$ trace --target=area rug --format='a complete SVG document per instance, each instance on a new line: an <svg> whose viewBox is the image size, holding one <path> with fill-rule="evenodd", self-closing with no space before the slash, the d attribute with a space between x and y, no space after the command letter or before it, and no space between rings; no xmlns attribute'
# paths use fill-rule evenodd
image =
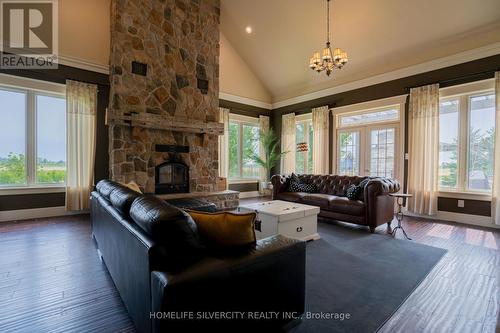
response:
<svg viewBox="0 0 500 333"><path fill-rule="evenodd" d="M392 315L423 280L444 255L446 250L415 243L411 241L394 239L389 235L372 234L363 230L356 230L333 224L319 223L318 230L322 239L307 243L306 280L306 313L303 322L289 331L294 333L311 332L376 332Z"/></svg>

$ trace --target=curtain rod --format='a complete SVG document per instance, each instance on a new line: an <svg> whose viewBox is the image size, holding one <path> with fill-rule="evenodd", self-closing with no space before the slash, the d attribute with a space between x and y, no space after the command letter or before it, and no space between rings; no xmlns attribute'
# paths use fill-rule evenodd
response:
<svg viewBox="0 0 500 333"><path fill-rule="evenodd" d="M415 86L406 87L405 90L408 91L413 88L424 86L429 84L433 84L437 83L441 85L450 83L458 81L469 78L471 78L488 74L493 76L494 77L496 71L499 71L500 69L495 69L497 70L490 70L464 75L449 79L444 80L440 80L436 82L432 82L424 84L420 84Z"/></svg>

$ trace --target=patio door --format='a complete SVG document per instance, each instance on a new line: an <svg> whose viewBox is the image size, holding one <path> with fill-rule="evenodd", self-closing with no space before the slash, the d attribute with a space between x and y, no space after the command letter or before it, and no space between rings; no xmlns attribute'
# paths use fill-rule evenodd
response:
<svg viewBox="0 0 500 333"><path fill-rule="evenodd" d="M398 162L396 157L398 149L397 144L398 128L398 124L390 124L386 125L372 125L338 130L337 139L337 173L340 175L352 175L397 178Z"/></svg>

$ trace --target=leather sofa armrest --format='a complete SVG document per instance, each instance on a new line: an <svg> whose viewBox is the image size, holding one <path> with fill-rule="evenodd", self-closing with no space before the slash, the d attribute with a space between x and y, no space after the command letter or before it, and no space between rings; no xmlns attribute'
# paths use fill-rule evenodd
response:
<svg viewBox="0 0 500 333"><path fill-rule="evenodd" d="M397 193L400 189L400 185L397 180L386 178L376 178L370 180L367 184L364 191L364 195L366 207L366 219L370 228L371 232L374 232L375 228L380 225L391 221L393 217L394 209L394 199L388 195L391 193Z"/></svg>
<svg viewBox="0 0 500 333"><path fill-rule="evenodd" d="M243 254L213 257L206 257L181 273L173 275L165 272L155 271L151 273L152 312L160 313L165 312L236 311L267 311L303 313L305 298L305 265L306 243L282 236L278 235L258 241L256 245ZM175 320L153 319L154 332L160 332L178 325L185 328L199 325L205 327L214 323L203 321L191 320L183 321Z"/></svg>
<svg viewBox="0 0 500 333"><path fill-rule="evenodd" d="M278 195L280 192L284 192L285 186L289 178L289 176L285 175L273 175L271 179L272 185L273 183L272 200L276 200Z"/></svg>
<svg viewBox="0 0 500 333"><path fill-rule="evenodd" d="M365 200L369 200L375 196L386 194L395 193L400 190L400 184L398 180L387 178L376 178L370 180L365 187L364 192Z"/></svg>

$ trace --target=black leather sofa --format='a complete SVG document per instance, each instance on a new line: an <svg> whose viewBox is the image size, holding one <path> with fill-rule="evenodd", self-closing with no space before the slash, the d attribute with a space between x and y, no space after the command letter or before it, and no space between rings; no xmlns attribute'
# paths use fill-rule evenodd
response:
<svg viewBox="0 0 500 333"><path fill-rule="evenodd" d="M305 284L305 243L280 236L274 236L257 242L256 246L236 251L215 252L206 248L199 238L195 223L185 212L152 196L144 196L108 180L100 181L91 195L92 233L97 245L98 251L106 266L138 332L173 332L214 329L221 331L244 331L266 329L279 330L285 325L290 325L293 317L304 313ZM279 316L258 320L251 319L249 313L278 312ZM232 314L230 319L199 319L223 315L227 317ZM233 314L244 311L244 315Z"/></svg>

